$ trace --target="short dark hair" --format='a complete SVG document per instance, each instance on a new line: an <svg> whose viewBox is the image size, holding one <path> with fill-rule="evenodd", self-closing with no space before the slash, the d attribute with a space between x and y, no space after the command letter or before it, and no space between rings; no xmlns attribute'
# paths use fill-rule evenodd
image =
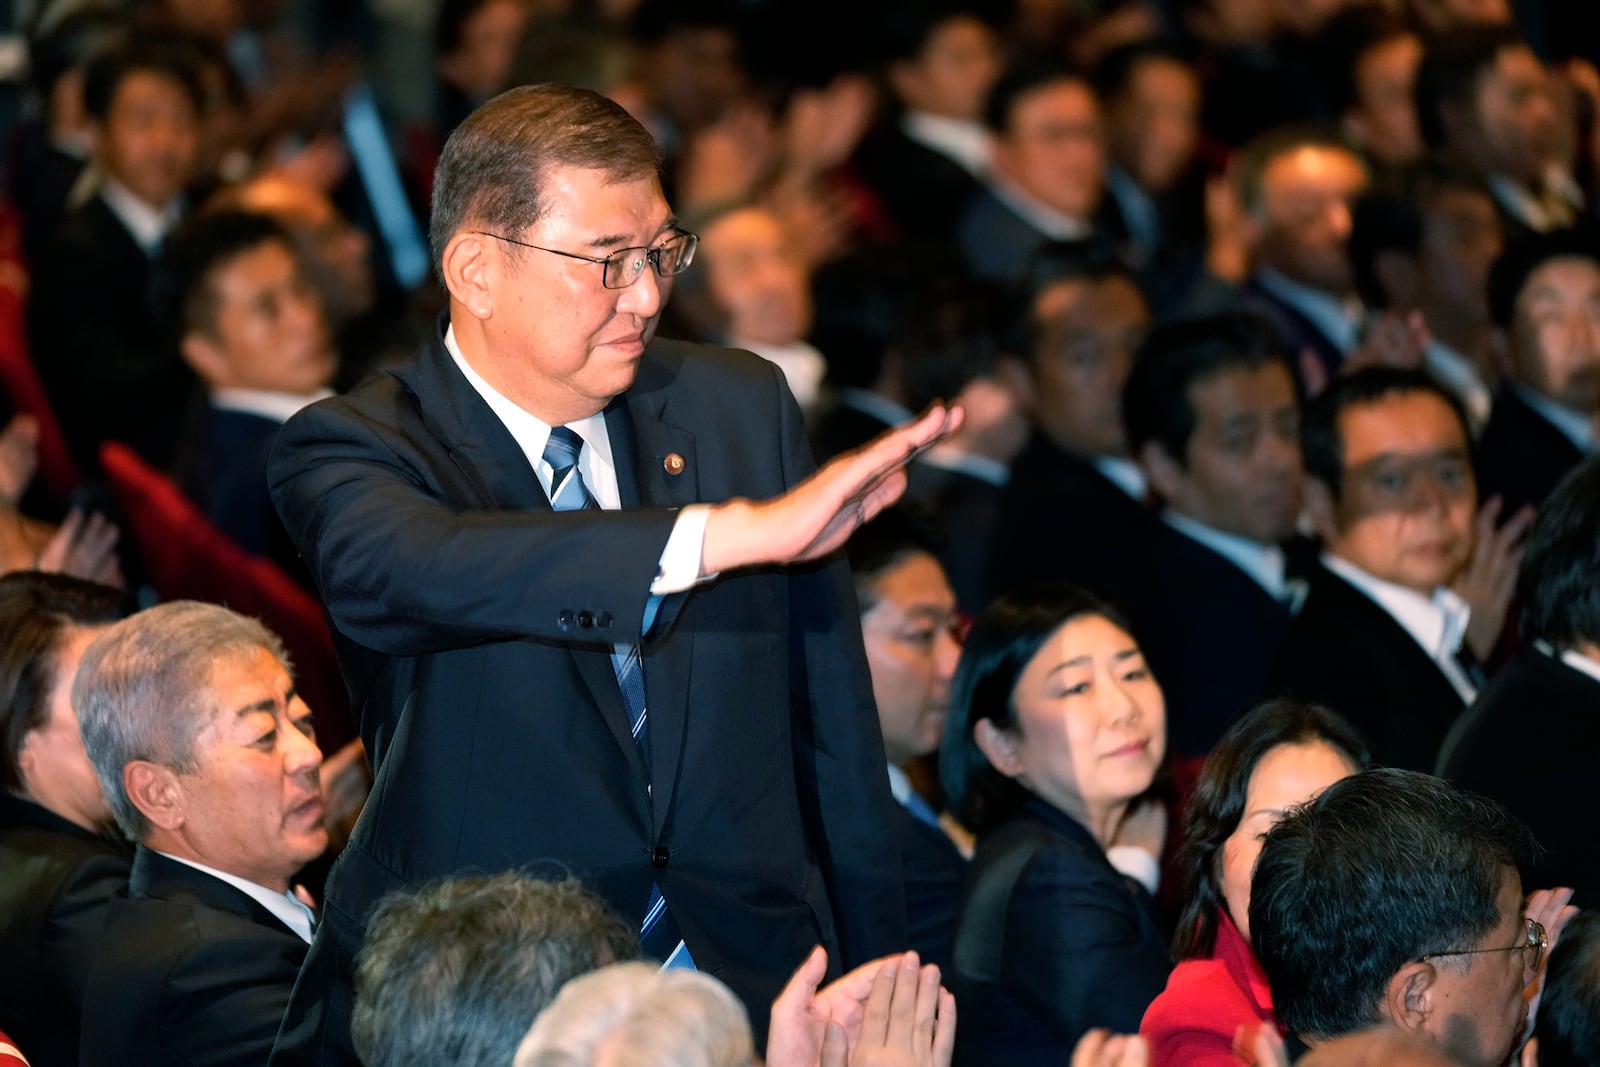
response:
<svg viewBox="0 0 1600 1067"><path fill-rule="evenodd" d="M83 93L85 109L97 122L105 122L121 83L132 73L149 73L162 77L181 87L198 116L203 109L204 96L199 77L200 60L197 50L188 39L171 35L156 36L146 33L135 33L122 38L93 57L86 68Z"/></svg>
<svg viewBox="0 0 1600 1067"><path fill-rule="evenodd" d="M610 180L621 182L657 178L660 154L653 136L619 104L593 91L565 86L543 85L516 87L490 100L465 119L447 139L436 170L431 211L430 236L435 269L443 281L442 256L449 239L470 224L507 236L517 236L540 219L545 209L543 181L549 167L564 166L602 170ZM520 251L511 244L508 255Z"/></svg>
<svg viewBox="0 0 1600 1067"><path fill-rule="evenodd" d="M1525 235L1520 240L1509 242L1491 267L1488 279L1488 298L1491 320L1502 329L1510 329L1514 323L1517 300L1532 274L1553 259L1564 258L1585 259L1600 265L1600 233L1593 224L1587 224L1536 234Z"/></svg>
<svg viewBox="0 0 1600 1067"><path fill-rule="evenodd" d="M1567 922L1547 964L1534 1036L1538 1041L1538 1062L1541 1067L1591 1067L1600 1061L1600 914L1585 910Z"/></svg>
<svg viewBox="0 0 1600 1067"><path fill-rule="evenodd" d="M984 113L985 124L999 136L1009 132L1013 111L1023 97L1060 82L1078 83L1092 93L1092 87L1083 75L1064 62L1040 57L1030 57L1011 64L992 87L986 99Z"/></svg>
<svg viewBox="0 0 1600 1067"><path fill-rule="evenodd" d="M1527 828L1497 803L1420 772L1385 768L1369 770L1333 784L1314 800L1293 810L1267 835L1253 875L1249 916L1252 944L1268 977L1279 1019L1290 1033L1317 1039L1333 1038L1381 1021L1379 1006L1389 981L1403 966L1425 955L1470 948L1499 922L1498 899L1507 870L1527 871L1535 845Z"/></svg>
<svg viewBox="0 0 1600 1067"><path fill-rule="evenodd" d="M1433 395L1447 405L1454 414L1470 447L1471 438L1470 425L1459 397L1422 370L1385 367L1369 367L1335 378L1323 392L1306 404L1302 417L1301 432L1302 458L1306 474L1324 483L1336 500L1341 496L1344 455L1340 417L1348 409L1374 403L1392 395L1418 393Z"/></svg>
<svg viewBox="0 0 1600 1067"><path fill-rule="evenodd" d="M467 1064L510 1063L530 1024L568 980L607 964L635 957L635 932L578 881L544 881L514 871L493 875L461 877L434 883L412 893L393 893L380 900L369 922L367 939L357 958L352 1036L361 1061L373 1067L391 1067L437 1061Z"/></svg>
<svg viewBox="0 0 1600 1067"><path fill-rule="evenodd" d="M1462 191L1492 197L1485 180L1446 158L1433 155L1389 188L1372 191L1359 198L1354 205L1348 249L1357 292L1366 305L1384 310L1390 306L1389 296L1378 277L1377 260L1381 254L1395 252L1414 257L1421 253L1426 227L1426 218L1440 196L1450 191Z"/></svg>
<svg viewBox="0 0 1600 1067"><path fill-rule="evenodd" d="M151 283L151 298L159 313L159 319L173 332L175 340L193 332L215 336L217 304L214 276L217 270L232 260L270 242L280 244L292 255L297 255L297 246L291 234L271 216L249 211L230 209L200 214L184 224L165 245Z"/></svg>
<svg viewBox="0 0 1600 1067"><path fill-rule="evenodd" d="M1119 614L1092 594L1072 586L1046 586L1007 594L986 607L966 637L951 688L950 704L939 759L940 778L952 812L969 828L980 833L1000 823L1010 816L1029 795L1024 787L996 770L975 743L975 726L986 718L999 730L1015 733L1018 723L1013 695L1021 673L1050 636L1071 620L1087 616L1101 616L1128 630Z"/></svg>
<svg viewBox="0 0 1600 1067"><path fill-rule="evenodd" d="M1195 384L1222 373L1238 369L1253 370L1273 362L1282 365L1292 382L1293 375L1275 332L1267 321L1251 312L1229 312L1211 316L1174 321L1157 327L1136 351L1122 394L1122 416L1131 452L1137 454L1146 443L1154 442L1179 464L1187 464L1187 450L1198 421L1190 393Z"/></svg>
<svg viewBox="0 0 1600 1067"><path fill-rule="evenodd" d="M4 763L0 770L0 789L19 794L24 790L18 763L25 736L47 722L51 693L60 685L72 686L72 678L56 678L56 656L67 629L113 623L129 615L134 605L123 591L60 574L36 571L16 571L0 577L0 664L0 734L4 743Z"/></svg>
<svg viewBox="0 0 1600 1067"><path fill-rule="evenodd" d="M1281 745L1323 743L1336 750L1358 770L1366 770L1371 760L1364 741L1346 719L1325 707L1288 700L1274 700L1258 706L1230 727L1207 757L1184 814L1184 844L1178 861L1185 880L1185 904L1176 925L1172 953L1177 960L1209 957L1213 952L1221 913L1226 907L1221 888L1222 847L1244 818L1249 784L1257 765L1267 754Z"/></svg>
<svg viewBox="0 0 1600 1067"><path fill-rule="evenodd" d="M1100 100L1106 104L1127 89L1141 65L1148 62L1162 62L1182 66L1194 73L1194 63L1191 57L1175 45L1161 40L1141 40L1118 46L1107 53L1095 66L1090 76L1090 82Z"/></svg>
<svg viewBox="0 0 1600 1067"><path fill-rule="evenodd" d="M1334 75L1329 86L1331 115L1341 116L1357 102L1356 68L1361 58L1373 49L1392 40L1414 34L1407 24L1385 9L1375 5L1356 5L1343 9L1326 24L1321 35L1322 44L1328 49L1332 60L1328 68Z"/></svg>
<svg viewBox="0 0 1600 1067"><path fill-rule="evenodd" d="M1529 45L1513 26L1483 25L1455 29L1435 37L1427 45L1417 71L1413 94L1418 127L1425 144L1432 148L1446 148L1447 132L1443 114L1446 107L1471 108L1483 72L1493 66L1502 51Z"/></svg>
<svg viewBox="0 0 1600 1067"><path fill-rule="evenodd" d="M1012 330L1008 335L1007 344L1031 363L1036 359L1038 348L1045 334L1047 324L1038 318L1034 310L1042 294L1054 285L1076 281L1095 284L1117 277L1129 283L1144 296L1131 270L1103 241L1091 239L1046 242L1030 255L1021 279L1013 290Z"/></svg>
<svg viewBox="0 0 1600 1067"><path fill-rule="evenodd" d="M433 26L434 57L438 59L448 56L459 48L463 41L467 24L479 12L490 4L493 0L441 0Z"/></svg>
<svg viewBox="0 0 1600 1067"><path fill-rule="evenodd" d="M915 59L919 57L937 31L946 23L958 18L971 18L987 23L988 15L975 0L890 0L874 7L868 15L875 57L886 63Z"/></svg>
<svg viewBox="0 0 1600 1067"><path fill-rule="evenodd" d="M1518 580L1518 595L1523 607L1522 637L1526 640L1542 640L1562 651L1584 643L1600 643L1600 457L1590 457L1568 474L1541 506L1526 545Z"/></svg>
<svg viewBox="0 0 1600 1067"><path fill-rule="evenodd" d="M920 516L903 504L885 510L854 533L846 545L846 554L855 584L858 611L864 615L876 606L875 583L887 571L892 569L911 556L922 554L938 557L938 542Z"/></svg>
<svg viewBox="0 0 1600 1067"><path fill-rule="evenodd" d="M1304 148L1312 147L1342 152L1361 162L1361 156L1331 128L1315 124L1291 124L1272 128L1251 140L1240 150L1235 164L1236 186L1241 203L1247 212L1254 213L1260 210L1265 171L1278 159Z"/></svg>

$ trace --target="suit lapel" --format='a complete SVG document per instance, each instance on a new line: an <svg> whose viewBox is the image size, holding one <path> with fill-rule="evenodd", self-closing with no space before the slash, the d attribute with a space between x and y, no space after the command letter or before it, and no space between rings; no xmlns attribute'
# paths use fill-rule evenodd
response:
<svg viewBox="0 0 1600 1067"><path fill-rule="evenodd" d="M658 367L647 359L635 388L606 412L618 474L619 492L624 507L678 508L697 501L699 486L694 434L666 421L664 383L655 380ZM657 830L662 829L673 803L685 738L690 669L694 651L694 635L689 628L679 629L671 643L646 640L641 644L645 670L646 700L650 724L652 806ZM688 594L674 594L663 599L652 633L665 634Z"/></svg>

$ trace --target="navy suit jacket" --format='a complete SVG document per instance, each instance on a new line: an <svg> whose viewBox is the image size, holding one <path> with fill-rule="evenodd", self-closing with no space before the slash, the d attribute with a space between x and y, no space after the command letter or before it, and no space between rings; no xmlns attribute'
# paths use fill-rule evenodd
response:
<svg viewBox="0 0 1600 1067"><path fill-rule="evenodd" d="M178 473L181 488L236 545L255 555L270 559L302 583L309 580L302 562L272 504L266 481L267 460L282 424L274 419L252 413L216 408L207 403L200 417L198 427L183 454Z"/></svg>
<svg viewBox="0 0 1600 1067"><path fill-rule="evenodd" d="M0 961L0 1029L25 1051L34 1067L52 1067L77 1063L80 1007L89 974L100 948L109 903L127 884L130 851L125 845L91 833L33 803L0 791Z"/></svg>
<svg viewBox="0 0 1600 1067"><path fill-rule="evenodd" d="M195 1067L257 1067L266 1061L307 948L303 940L255 899L218 878L141 847L136 850L126 898L114 902L97 964L89 980L80 1049L82 1067L127 1067L183 1064Z"/></svg>
<svg viewBox="0 0 1600 1067"><path fill-rule="evenodd" d="M1594 769L1600 761L1600 681L1554 657L1529 646L1494 678L1451 731L1440 757L1438 773L1461 786L1496 799L1530 827L1542 848L1527 882L1530 888L1573 886L1576 905L1589 910L1600 905L1600 854L1594 847L1594 813L1600 800Z"/></svg>
<svg viewBox="0 0 1600 1067"><path fill-rule="evenodd" d="M745 571L664 599L650 635L641 635L646 599L680 505L780 495L812 470L799 411L775 367L748 354L658 340L648 347L633 385L605 410L623 510L554 512L519 445L459 371L437 335L412 368L375 376L349 394L304 409L286 424L269 469L274 499L325 601L376 781L358 827L329 880L324 918L279 1050L301 1063L310 1042L332 1063L349 1054L339 1016L348 997L349 965L371 908L382 894L460 872L539 868L580 878L632 922L643 916L652 883L658 884L698 965L727 982L758 1018L812 944L825 944L832 962L851 966L905 945L900 864L888 824L893 806L849 575L842 562ZM616 642L641 642L650 726L649 765L632 738L610 658Z"/></svg>
<svg viewBox="0 0 1600 1067"><path fill-rule="evenodd" d="M1476 455L1480 498L1486 500L1495 495L1502 497L1501 516L1508 517L1525 505L1540 506L1564 477L1585 458L1573 442L1510 388L1502 388L1495 397L1489 418L1479 442Z"/></svg>
<svg viewBox="0 0 1600 1067"><path fill-rule="evenodd" d="M941 829L923 822L901 805L895 804L893 827L904 860L906 905L909 947L917 951L923 962L938 964L943 974L949 971L958 900L967 862L951 840Z"/></svg>
<svg viewBox="0 0 1600 1067"><path fill-rule="evenodd" d="M1306 315L1282 300L1252 277L1239 292L1237 303L1239 309L1253 312L1268 320L1276 331L1296 380L1298 391L1303 397L1307 392L1302 370L1302 353L1309 351L1321 365L1326 378L1330 381L1337 376L1346 355Z"/></svg>

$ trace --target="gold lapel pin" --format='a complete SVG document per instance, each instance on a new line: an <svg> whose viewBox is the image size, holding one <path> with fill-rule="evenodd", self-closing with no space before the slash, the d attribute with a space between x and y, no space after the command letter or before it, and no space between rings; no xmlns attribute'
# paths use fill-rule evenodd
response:
<svg viewBox="0 0 1600 1067"><path fill-rule="evenodd" d="M666 455L663 462L663 467L667 474L675 476L681 474L686 466L686 460L679 454L675 452Z"/></svg>

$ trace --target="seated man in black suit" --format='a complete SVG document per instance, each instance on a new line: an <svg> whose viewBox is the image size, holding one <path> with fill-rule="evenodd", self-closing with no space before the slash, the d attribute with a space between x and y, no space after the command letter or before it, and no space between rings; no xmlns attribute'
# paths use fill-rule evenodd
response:
<svg viewBox="0 0 1600 1067"><path fill-rule="evenodd" d="M1025 362L1014 383L1034 426L1032 438L1015 461L997 522L991 551L990 592L996 596L1025 583L1059 581L1085 585L1101 595L1125 603L1136 586L1150 524L1144 475L1129 457L1119 401L1135 349L1150 325L1149 309L1127 270L1095 247L1083 243L1055 247L1039 261L1039 280L1027 296Z"/></svg>
<svg viewBox="0 0 1600 1067"><path fill-rule="evenodd" d="M322 756L310 732L311 712L297 696L278 639L255 621L212 605L179 601L152 608L113 626L86 651L73 692L86 747L116 821L137 844L127 898L114 905L87 990L80 1056L84 1064L261 1064L266 1060L309 943L316 918L290 880L328 844L318 783Z"/></svg>
<svg viewBox="0 0 1600 1067"><path fill-rule="evenodd" d="M886 84L897 106L882 125L862 141L854 164L874 190L904 239L951 241L963 209L989 175L992 135L982 120L984 100L1002 70L994 30L979 16L979 5L952 0L936 3L913 0L884 5L876 19Z"/></svg>
<svg viewBox="0 0 1600 1067"><path fill-rule="evenodd" d="M1526 547L1519 583L1524 649L1495 679L1452 730L1440 756L1439 773L1465 787L1496 798L1531 827L1543 848L1535 869L1540 884L1572 885L1581 908L1600 905L1600 858L1593 846L1593 815L1598 797L1593 769L1600 757L1600 564L1595 549L1600 542L1600 458L1591 458L1558 487L1540 512ZM1531 741L1542 754L1536 765L1525 764L1506 755Z"/></svg>
<svg viewBox="0 0 1600 1067"><path fill-rule="evenodd" d="M413 894L393 893L378 903L358 963L352 1036L364 1067L403 1067L443 1061L464 1064L510 1063L529 1026L570 978L637 956L632 929L577 880L543 881L515 871L488 876L464 876L429 885Z"/></svg>
<svg viewBox="0 0 1600 1067"><path fill-rule="evenodd" d="M1536 894L1525 901L1523 877L1535 845L1526 827L1497 805L1423 773L1380 768L1345 778L1284 818L1266 837L1252 878L1249 917L1253 947L1270 982L1276 1011L1293 1044L1317 1044L1384 1023L1440 1047L1467 1067L1500 1067L1510 1058L1528 1017L1523 991L1560 926Z"/></svg>
<svg viewBox="0 0 1600 1067"><path fill-rule="evenodd" d="M1281 687L1294 696L1328 705L1345 715L1364 733L1376 764L1431 770L1446 732L1482 685L1482 675L1465 642L1474 609L1450 586L1462 575L1474 553L1476 495L1465 416L1454 396L1421 371L1372 368L1341 378L1307 407L1302 434L1308 515L1326 548L1305 604L1292 625L1277 674ZM1493 645L1500 623L1491 617L1486 648Z"/></svg>
<svg viewBox="0 0 1600 1067"><path fill-rule="evenodd" d="M1368 173L1360 157L1331 133L1312 127L1290 127L1266 133L1243 149L1237 164L1239 196L1249 221L1256 270L1239 294L1239 306L1266 316L1276 328L1305 396L1317 393L1361 343L1366 317L1356 292L1347 245L1352 229L1352 203L1368 186Z"/></svg>
<svg viewBox="0 0 1600 1067"><path fill-rule="evenodd" d="M985 117L995 137L991 180L968 204L958 228L958 240L972 272L983 279L1011 284L1022 281L1036 251L1048 242L1087 239L1095 232L1095 218L1101 204L1104 158L1099 103L1087 81L1063 65L1022 63L1003 75L989 94Z"/></svg>
<svg viewBox="0 0 1600 1067"><path fill-rule="evenodd" d="M246 551L272 559L296 576L304 570L272 506L266 483L267 456L282 424L299 409L326 396L337 365L321 305L296 253L291 235L267 215L226 211L199 217L178 232L164 254L156 288L164 296L181 354L206 389L206 402L178 460L179 482L184 490L225 534Z"/></svg>
<svg viewBox="0 0 1600 1067"><path fill-rule="evenodd" d="M1166 505L1161 522L1154 524L1141 593L1134 606L1134 620L1147 661L1167 696L1169 740L1183 755L1204 756L1232 723L1262 699L1297 603L1295 585L1287 576L1283 545L1294 533L1301 491L1299 413L1291 371L1268 324L1250 314L1236 313L1159 327L1137 352L1123 394L1123 415L1129 442L1151 484Z"/></svg>
<svg viewBox="0 0 1600 1067"><path fill-rule="evenodd" d="M27 311L32 355L79 467L96 470L98 445L109 438L128 443L159 468L169 464L193 379L175 351L164 343L162 328L146 302L153 261L184 210L183 192L196 166L201 92L193 53L174 41L136 37L94 59L85 76L85 105L96 121L95 161L105 176L97 196L64 218L33 264L34 287Z"/></svg>
<svg viewBox="0 0 1600 1067"><path fill-rule="evenodd" d="M934 546L905 513L892 509L864 527L848 545L868 664L884 742L891 791L898 803L892 823L904 863L909 945L926 961L948 970L959 894L967 857L947 831L933 805L916 790L904 766L937 750L942 735L952 679L960 653L956 599L934 554Z"/></svg>
<svg viewBox="0 0 1600 1067"><path fill-rule="evenodd" d="M1510 246L1490 270L1489 306L1496 326L1503 332L1506 378L1480 442L1478 465L1484 495L1501 495L1506 515L1526 505L1539 506L1563 476L1585 457L1600 450L1600 236L1592 229L1553 232Z"/></svg>

